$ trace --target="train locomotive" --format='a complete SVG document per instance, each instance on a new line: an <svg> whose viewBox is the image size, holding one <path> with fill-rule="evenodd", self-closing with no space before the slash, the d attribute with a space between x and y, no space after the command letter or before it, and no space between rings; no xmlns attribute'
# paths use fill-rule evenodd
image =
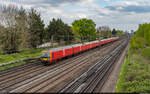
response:
<svg viewBox="0 0 150 94"><path fill-rule="evenodd" d="M40 58L42 62L44 65L51 64L54 62L55 62L60 59L70 56L77 54L81 52L84 52L85 51L99 46L102 45L118 40L119 40L119 37L111 37L113 38L104 39L100 41L97 41L87 42L83 44L76 44L68 46L66 46L55 48L50 48L52 49L42 51L42 57Z"/></svg>

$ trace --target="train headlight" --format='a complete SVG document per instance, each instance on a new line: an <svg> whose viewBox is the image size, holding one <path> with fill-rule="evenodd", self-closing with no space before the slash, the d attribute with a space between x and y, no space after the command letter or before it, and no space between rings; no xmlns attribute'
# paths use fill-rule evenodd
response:
<svg viewBox="0 0 150 94"><path fill-rule="evenodd" d="M45 61L48 61L48 58L44 58L41 60Z"/></svg>

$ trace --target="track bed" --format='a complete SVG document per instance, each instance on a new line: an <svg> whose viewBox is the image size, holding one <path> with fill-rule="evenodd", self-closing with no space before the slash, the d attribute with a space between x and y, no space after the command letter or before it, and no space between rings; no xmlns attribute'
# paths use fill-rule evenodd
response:
<svg viewBox="0 0 150 94"><path fill-rule="evenodd" d="M96 48L86 52L80 54L70 58L59 61L55 64L53 64L49 66L44 66L40 63L38 61L33 63L21 66L4 71L0 72L0 91L9 92L59 92L67 85L88 69L97 62L101 60L104 56L121 44L124 40L120 40L103 46L99 48Z"/></svg>

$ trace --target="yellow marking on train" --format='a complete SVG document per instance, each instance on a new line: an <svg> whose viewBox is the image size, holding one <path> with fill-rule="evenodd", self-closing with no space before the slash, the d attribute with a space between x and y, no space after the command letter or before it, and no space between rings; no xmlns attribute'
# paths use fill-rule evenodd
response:
<svg viewBox="0 0 150 94"><path fill-rule="evenodd" d="M48 60L48 58L44 58L41 60L46 61Z"/></svg>

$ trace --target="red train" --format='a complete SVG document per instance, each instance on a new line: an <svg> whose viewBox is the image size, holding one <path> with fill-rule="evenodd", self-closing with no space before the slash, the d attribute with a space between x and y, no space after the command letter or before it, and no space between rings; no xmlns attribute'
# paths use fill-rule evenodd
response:
<svg viewBox="0 0 150 94"><path fill-rule="evenodd" d="M117 37L112 37L114 38L103 39L105 40L97 41L87 42L83 44L76 44L68 46L61 47L55 48L54 48L47 50L42 51L42 55L41 59L42 63L47 64L49 63L50 64L55 61L62 58L69 56L74 55L78 53L83 52L92 48L94 48L100 45L107 44L107 43L120 39Z"/></svg>

